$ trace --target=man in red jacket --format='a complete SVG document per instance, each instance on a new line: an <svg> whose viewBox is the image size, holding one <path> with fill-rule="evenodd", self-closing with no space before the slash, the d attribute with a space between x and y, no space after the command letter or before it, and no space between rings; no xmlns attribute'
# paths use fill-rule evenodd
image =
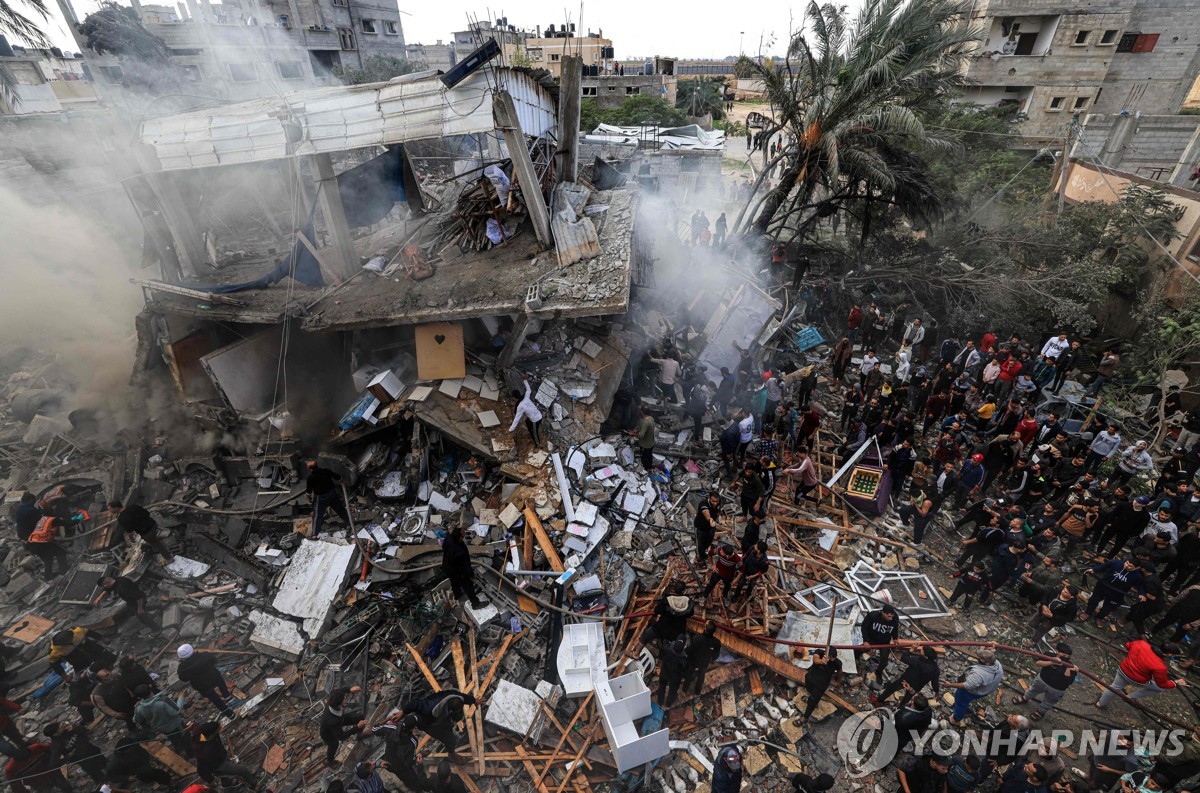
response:
<svg viewBox="0 0 1200 793"><path fill-rule="evenodd" d="M29 745L27 757L23 760L11 759L5 766L5 776L14 793L27 793L31 791L47 791L52 789L68 793L72 793L72 788L59 769L51 767L48 743L34 743Z"/></svg>
<svg viewBox="0 0 1200 793"><path fill-rule="evenodd" d="M1118 670L1109 688L1104 691L1095 705L1099 709L1106 707L1110 701L1116 697L1116 692L1123 692L1128 686L1133 686L1137 689L1129 695L1131 699L1138 699L1180 686L1186 686L1188 681L1181 679L1169 679L1167 661L1179 652L1179 646L1169 642L1161 646L1161 654L1142 638L1126 643L1127 655L1121 662Z"/></svg>

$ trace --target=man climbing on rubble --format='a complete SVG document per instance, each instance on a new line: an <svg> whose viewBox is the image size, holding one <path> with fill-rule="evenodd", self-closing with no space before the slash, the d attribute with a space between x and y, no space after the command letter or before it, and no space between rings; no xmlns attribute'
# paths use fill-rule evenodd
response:
<svg viewBox="0 0 1200 793"><path fill-rule="evenodd" d="M693 523L696 535L696 564L700 564L707 558L709 549L714 541L717 529L721 527L720 498L720 493L716 489L709 491L707 496L699 505Z"/></svg>
<svg viewBox="0 0 1200 793"><path fill-rule="evenodd" d="M28 791L47 791L53 789L66 793L72 793L72 787L60 770L52 762L50 756L50 744L43 742L29 744L27 756L20 759L14 758L9 760L5 766L5 777L14 793L28 793Z"/></svg>
<svg viewBox="0 0 1200 793"><path fill-rule="evenodd" d="M29 552L38 558L43 563L43 575L46 581L51 581L55 578L68 572L71 567L69 555L57 541L63 522L55 516L42 517L29 535L25 545Z"/></svg>
<svg viewBox="0 0 1200 793"><path fill-rule="evenodd" d="M887 603L880 608L865 615L860 625L864 645L887 645L874 651L870 650L855 651L860 658L870 652L876 652L876 658L872 665L876 683L881 683L890 658L891 648L899 637L899 621L895 608Z"/></svg>
<svg viewBox="0 0 1200 793"><path fill-rule="evenodd" d="M469 549L463 540L464 528L460 521L459 525L451 527L443 540L442 555L442 570L449 580L454 598L460 601L465 595L474 609L485 608L486 603L479 598L475 585L473 568Z"/></svg>
<svg viewBox="0 0 1200 793"><path fill-rule="evenodd" d="M685 639L679 638L662 647L660 654L660 662L659 681L655 696L663 710L669 710L675 701L686 673L688 664Z"/></svg>
<svg viewBox="0 0 1200 793"><path fill-rule="evenodd" d="M672 594L659 598L656 603L654 611L655 621L645 632L646 642L657 641L661 646L674 640L686 632L688 622L694 611L694 606L686 594L686 584L682 581L674 581L671 590Z"/></svg>
<svg viewBox="0 0 1200 793"><path fill-rule="evenodd" d="M843 666L836 649L816 649L809 654L806 649L802 648L799 658L801 660L811 657L812 664L805 672L804 684L807 694L806 706L803 714L798 720L800 724L807 723L823 699L830 685L841 678Z"/></svg>
<svg viewBox="0 0 1200 793"><path fill-rule="evenodd" d="M347 711L346 706L347 697L361 693L361 687L354 686L348 689L336 688L327 696L319 726L319 735L326 747L326 764L330 766L336 765L336 756L341 743L347 739L362 734L367 725L362 713L357 711Z"/></svg>
<svg viewBox="0 0 1200 793"><path fill-rule="evenodd" d="M101 580L100 587L101 591L93 601L93 606L98 606L111 593L124 602L122 606L115 614L90 627L96 629L119 626L133 616L148 628L156 631L160 629L159 621L146 610L147 595L137 583L124 576L113 577L109 576Z"/></svg>
<svg viewBox="0 0 1200 793"><path fill-rule="evenodd" d="M51 669L64 679L69 681L93 665L110 668L117 658L114 654L90 636L87 628L76 627L69 630L60 631L52 636L48 658ZM74 675L65 672L64 662L72 667Z"/></svg>
<svg viewBox="0 0 1200 793"><path fill-rule="evenodd" d="M135 697L113 673L110 668L100 668L95 670L94 675L98 683L91 693L92 705L103 714L110 718L123 721L130 730L134 729L133 713L136 702Z"/></svg>
<svg viewBox="0 0 1200 793"><path fill-rule="evenodd" d="M524 393L515 389L511 391L512 398L519 400L514 413L514 417L509 429L509 433L514 433L523 418L534 446L540 450L541 446L540 430L543 414L531 396L531 387L527 377L523 378Z"/></svg>
<svg viewBox="0 0 1200 793"><path fill-rule="evenodd" d="M972 703L995 692L1004 681L1004 669L995 652L995 643L989 643L987 647L980 650L977 655L979 662L969 667L961 682L943 682L944 686L955 689L953 710L949 722L956 727L961 727Z"/></svg>
<svg viewBox="0 0 1200 793"><path fill-rule="evenodd" d="M207 722L202 724L190 723L188 726L197 773L206 782L213 782L216 777L235 776L243 780L251 791L258 791L260 782L254 772L231 757L220 732L220 724L216 722Z"/></svg>
<svg viewBox="0 0 1200 793"><path fill-rule="evenodd" d="M1179 646L1168 641L1157 650L1146 640L1139 638L1125 644L1127 654L1120 663L1110 687L1104 690L1095 704L1096 709L1103 710L1117 695L1132 686L1136 689L1127 696L1135 700L1178 687L1186 687L1189 683L1183 678L1170 679L1168 665L1171 659L1180 652Z"/></svg>
<svg viewBox="0 0 1200 793"><path fill-rule="evenodd" d="M156 692L143 683L133 692L138 701L134 707L133 720L135 727L145 732L166 737L176 752L186 758L191 756L191 743L185 729L185 722L181 713L182 697L177 701L172 701L165 692Z"/></svg>
<svg viewBox="0 0 1200 793"><path fill-rule="evenodd" d="M741 790L743 778L743 759L740 750L735 746L726 746L719 753L713 765L713 778L711 788L711 793L737 793Z"/></svg>
<svg viewBox="0 0 1200 793"><path fill-rule="evenodd" d="M766 542L760 540L743 552L743 557L740 569L740 575L732 593L732 601L740 604L742 599L749 599L758 583L765 575L770 568L770 564L767 554L768 546Z"/></svg>
<svg viewBox="0 0 1200 793"><path fill-rule="evenodd" d="M13 518L18 539L26 543L30 535L43 517L42 512L37 508L37 497L33 493L27 492L22 495L20 502L13 512Z"/></svg>
<svg viewBox="0 0 1200 793"><path fill-rule="evenodd" d="M191 644L182 644L177 651L177 655L180 660L177 671L177 676L179 680L188 684L198 693L207 699L225 716L232 718L234 714L228 703L230 695L226 682L216 665L215 656L204 652L197 652Z"/></svg>
<svg viewBox="0 0 1200 793"><path fill-rule="evenodd" d="M453 775L453 771L449 762L442 760L438 765L436 772L436 786L434 789L441 793L469 793L465 783L458 777Z"/></svg>
<svg viewBox="0 0 1200 793"><path fill-rule="evenodd" d="M116 516L117 526L122 532L125 540L129 542L134 534L140 537L150 551L160 557L165 564L173 561L174 555L158 537L158 525L145 507L136 504L127 507L119 500L109 501L108 513Z"/></svg>
<svg viewBox="0 0 1200 793"><path fill-rule="evenodd" d="M309 460L306 464L309 474L305 484L307 494L313 508L311 531L314 538L318 535L327 510L332 509L345 523L350 524L350 518L340 490L341 476L332 470L319 466L316 460Z"/></svg>
<svg viewBox="0 0 1200 793"><path fill-rule="evenodd" d="M639 451L639 458L645 473L649 473L654 470L653 452L656 444L656 427L655 420L644 405L639 405L640 418L635 429L628 431L628 435L636 437Z"/></svg>
<svg viewBox="0 0 1200 793"><path fill-rule="evenodd" d="M105 753L91 741L87 727L81 724L62 724L58 722L52 722L43 727L43 734L50 739L50 760L53 766L63 766L69 762L78 764L96 784L105 783L107 776Z"/></svg>
<svg viewBox="0 0 1200 793"><path fill-rule="evenodd" d="M383 739L384 745L381 767L393 773L411 791L415 793L436 789L431 786L420 761L417 752L419 742L412 730L418 724L418 718L414 713L405 717L400 709L393 709L388 715L384 724L371 728L372 735Z"/></svg>
<svg viewBox="0 0 1200 793"><path fill-rule="evenodd" d="M417 717L416 727L444 745L450 761L457 763L467 762L466 758L462 758L456 751L458 741L454 726L464 718L464 705L482 706L473 695L450 689L445 690L405 702L401 708L405 715L413 715Z"/></svg>
<svg viewBox="0 0 1200 793"><path fill-rule="evenodd" d="M720 654L722 645L716 637L717 625L713 620L708 620L705 625L704 634L692 634L687 647L687 668L682 683L681 690L686 694L689 690L694 694L700 694L703 687L705 676L710 665Z"/></svg>
<svg viewBox="0 0 1200 793"><path fill-rule="evenodd" d="M109 782L123 784L135 779L149 785L172 785L172 775L156 762L155 758L141 745L141 738L136 735L127 735L119 740L108 758L106 772ZM213 781L211 776L205 781Z"/></svg>
<svg viewBox="0 0 1200 793"><path fill-rule="evenodd" d="M935 698L939 693L940 672L937 649L931 646L926 646L919 651L904 653L900 661L907 667L904 672L885 686L878 696L869 693L869 700L877 707L888 701L893 694L903 689L903 693L898 705L902 707L907 704L910 698L922 692L929 685Z"/></svg>
<svg viewBox="0 0 1200 793"><path fill-rule="evenodd" d="M707 600L719 584L726 602L731 600L731 587L741 567L743 555L730 544L722 542L717 549L710 549L711 573L704 591L704 598Z"/></svg>

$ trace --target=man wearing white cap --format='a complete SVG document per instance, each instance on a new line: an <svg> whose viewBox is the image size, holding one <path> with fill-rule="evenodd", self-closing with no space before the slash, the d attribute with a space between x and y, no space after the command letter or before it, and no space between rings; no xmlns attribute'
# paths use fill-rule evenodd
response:
<svg viewBox="0 0 1200 793"><path fill-rule="evenodd" d="M180 661L177 672L178 678L213 703L222 714L229 717L234 715L228 704L230 693L221 672L217 668L214 655L203 652L196 652L192 644L183 644L176 650Z"/></svg>

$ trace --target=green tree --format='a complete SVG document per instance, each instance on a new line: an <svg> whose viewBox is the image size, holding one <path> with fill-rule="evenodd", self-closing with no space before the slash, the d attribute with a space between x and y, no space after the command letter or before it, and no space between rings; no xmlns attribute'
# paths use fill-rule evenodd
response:
<svg viewBox="0 0 1200 793"><path fill-rule="evenodd" d="M84 37L88 48L100 54L111 54L123 59L132 59L156 66L167 66L170 62L170 49L162 39L152 33L143 26L135 9L110 2L104 2L98 11L88 15L80 25L79 30Z"/></svg>
<svg viewBox="0 0 1200 793"><path fill-rule="evenodd" d="M953 139L923 126L919 114L939 109L947 98L966 86L963 65L980 33L970 23L970 6L960 0L927 0L915 4L904 0L868 0L852 23L844 6L811 2L800 30L789 42L786 57L767 66L743 59L741 67L763 83L776 120L767 135L784 134L785 148L770 164L783 166L777 185L761 199L751 226L758 234L780 233L794 215L814 212L820 203L857 196L894 206L913 217L930 217L940 210L920 153L926 146L953 145ZM749 219L749 204L737 221Z"/></svg>
<svg viewBox="0 0 1200 793"><path fill-rule="evenodd" d="M19 10L13 0L0 0L0 32L17 41L23 41L35 47L43 48L51 46L40 24L33 16L39 17L44 21L48 16L48 10L44 0L24 0L24 4L31 10L32 14ZM16 82L15 78L5 65L0 64L0 92L6 100L14 104L19 104L19 97L15 95Z"/></svg>
<svg viewBox="0 0 1200 793"><path fill-rule="evenodd" d="M711 112L713 120L724 119L724 80L720 78L699 78L678 81L675 107L690 116L701 116Z"/></svg>
<svg viewBox="0 0 1200 793"><path fill-rule="evenodd" d="M626 98L619 106L612 108L601 108L594 99L584 99L581 103L581 129L589 133L602 123L619 126L629 126L650 125L668 127L678 126L684 123L685 117L683 112L674 108L665 100L659 97L644 95L636 95Z"/></svg>
<svg viewBox="0 0 1200 793"><path fill-rule="evenodd" d="M426 68L424 63L411 61L388 55L373 55L366 57L362 70L351 67L335 66L333 70L334 74L349 85L384 82L396 77L416 72Z"/></svg>

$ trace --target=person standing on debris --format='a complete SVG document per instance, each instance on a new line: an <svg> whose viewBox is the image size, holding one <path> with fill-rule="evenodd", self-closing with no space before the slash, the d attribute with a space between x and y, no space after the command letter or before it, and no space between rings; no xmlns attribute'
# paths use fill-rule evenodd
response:
<svg viewBox="0 0 1200 793"><path fill-rule="evenodd" d="M355 778L353 784L355 793L386 793L386 789L380 776L373 763L364 761L356 764L354 772Z"/></svg>
<svg viewBox="0 0 1200 793"><path fill-rule="evenodd" d="M660 664L659 681L655 696L661 707L665 710L670 709L675 701L685 674L687 670L687 657L685 639L678 638L663 647L659 657Z"/></svg>
<svg viewBox="0 0 1200 793"><path fill-rule="evenodd" d="M422 698L410 700L402 705L402 709L406 716L412 714L417 716L416 727L443 744L451 761L456 763L465 761L456 751L458 740L455 731L455 725L463 719L465 705L481 705L474 696L450 689L446 689Z"/></svg>
<svg viewBox="0 0 1200 793"><path fill-rule="evenodd" d="M946 682L942 684L955 690L954 703L950 723L956 727L960 727L968 713L971 703L996 691L1002 683L1004 678L1003 666L996 656L994 641L978 652L979 663L972 665L965 674L962 682Z"/></svg>
<svg viewBox="0 0 1200 793"><path fill-rule="evenodd" d="M740 549L743 555L748 554L753 547L760 541L762 533L762 527L767 519L767 514L765 510L760 508L752 513L746 522L741 540Z"/></svg>
<svg viewBox="0 0 1200 793"><path fill-rule="evenodd" d="M46 581L51 581L55 578L68 572L71 567L69 555L63 547L56 542L62 522L58 517L47 516L41 518L36 526L29 535L25 545L29 552L38 558L43 563L43 575Z"/></svg>
<svg viewBox="0 0 1200 793"><path fill-rule="evenodd" d="M111 718L122 720L130 730L134 729L133 713L136 702L134 695L124 685L120 680L115 677L110 668L100 668L95 670L94 675L98 683L91 693L91 699L93 706L103 714Z"/></svg>
<svg viewBox="0 0 1200 793"><path fill-rule="evenodd" d="M216 722L208 722L200 724L188 724L197 773L206 782L212 782L217 776L236 776L243 780L252 791L258 790L259 784L258 777L252 770L240 764L231 758L220 731L220 724Z"/></svg>
<svg viewBox="0 0 1200 793"><path fill-rule="evenodd" d="M133 724L139 729L153 734L165 736L176 752L186 758L191 756L191 742L186 732L184 719L181 714L182 700L173 701L163 692L154 692L149 686L142 684L133 692L138 701L133 710Z"/></svg>
<svg viewBox="0 0 1200 793"><path fill-rule="evenodd" d="M97 785L106 782L107 771L104 751L91 742L87 727L81 724L72 724L64 725L57 722L52 722L43 728L43 734L50 739L50 761L53 766L63 766L70 762L77 763Z"/></svg>
<svg viewBox="0 0 1200 793"><path fill-rule="evenodd" d="M947 601L947 605L953 605L959 597L964 597L963 608L971 609L971 600L976 594L982 592L981 600L986 600L990 577L983 561L976 559L971 562L970 566L956 574L957 580L954 590Z"/></svg>
<svg viewBox="0 0 1200 793"><path fill-rule="evenodd" d="M1022 694L1014 698L1015 704L1023 704L1031 701L1036 703L1036 709L1029 715L1032 720L1037 721L1047 712L1053 710L1055 705L1062 699L1071 684L1075 682L1078 672L1077 667L1070 662L1072 648L1063 642L1056 646L1056 660L1036 660L1035 665L1041 668L1038 675Z"/></svg>
<svg viewBox="0 0 1200 793"><path fill-rule="evenodd" d="M928 731L933 721L933 711L929 704L929 700L923 694L916 694L909 705L901 705L895 712L893 719L894 728L898 736L900 749L904 749L909 743L913 743Z"/></svg>
<svg viewBox="0 0 1200 793"><path fill-rule="evenodd" d="M1163 644L1160 652L1155 650L1148 641L1139 638L1126 643L1127 655L1120 663L1110 687L1104 690L1095 704L1096 708L1102 710L1119 694L1132 685L1137 689L1128 695L1132 699L1139 699L1177 687L1186 687L1189 683L1182 678L1172 680L1169 676L1168 664L1172 657L1180 652L1179 646L1170 642Z"/></svg>
<svg viewBox="0 0 1200 793"><path fill-rule="evenodd" d="M1106 383L1113 378L1120 361L1120 356L1116 350L1109 349L1104 352L1097 366L1097 372L1092 382L1085 392L1085 396L1097 396Z"/></svg>
<svg viewBox="0 0 1200 793"><path fill-rule="evenodd" d="M130 541L133 534L139 536L150 551L160 557L165 564L173 561L174 555L158 537L158 525L145 507L138 505L124 506L120 500L113 500L108 503L108 513L116 516L117 526L121 530L126 541Z"/></svg>
<svg viewBox="0 0 1200 793"><path fill-rule="evenodd" d="M341 743L348 738L362 734L367 725L362 713L355 711L346 711L345 706L346 698L361 692L361 687L355 686L348 689L336 688L327 696L319 728L319 734L326 747L326 764L330 766L336 765L336 754Z"/></svg>
<svg viewBox="0 0 1200 793"><path fill-rule="evenodd" d="M764 508L764 500L763 496L765 489L764 483L760 475L761 464L754 460L747 460L744 464L742 471L732 484L733 488L739 492L740 504L742 517L747 518L757 510Z"/></svg>
<svg viewBox="0 0 1200 793"><path fill-rule="evenodd" d="M713 239L713 247L719 247L723 245L727 232L727 221L726 214L722 211L715 222L715 231Z"/></svg>
<svg viewBox="0 0 1200 793"><path fill-rule="evenodd" d="M514 389L510 392L513 398L519 400L514 413L514 417L509 429L509 433L514 433L523 418L535 448L541 449L540 425L543 419L543 414L532 397L530 384L527 378L523 378L524 392Z"/></svg>
<svg viewBox="0 0 1200 793"><path fill-rule="evenodd" d="M864 645L888 645L878 648L874 668L875 682L882 681L891 653L891 645L895 644L899 635L899 621L895 608L885 604L879 609L868 613L860 624ZM871 651L856 651L859 657Z"/></svg>
<svg viewBox="0 0 1200 793"><path fill-rule="evenodd" d="M807 449L802 448L796 451L796 459L797 463L790 468L784 469L781 473L791 476L793 480L793 503L797 505L803 500L818 501L809 495L814 489L818 489L818 497L820 493L820 481L815 466L809 457Z"/></svg>
<svg viewBox="0 0 1200 793"><path fill-rule="evenodd" d="M141 739L135 735L128 735L119 740L108 758L106 772L109 782L125 783L132 779L151 785L170 785L173 777L158 764L153 756L141 746ZM205 781L213 781L211 776Z"/></svg>
<svg viewBox="0 0 1200 793"><path fill-rule="evenodd" d="M665 397L670 403L674 404L678 402L678 397L676 393L676 385L682 368L680 362L675 358L669 355L662 358L652 356L648 359L659 367L659 386Z"/></svg>
<svg viewBox="0 0 1200 793"><path fill-rule="evenodd" d="M687 649L687 668L680 689L686 694L689 690L694 694L701 693L708 668L720 654L722 647L720 641L716 637L717 624L712 620L708 620L705 625L704 633L691 636Z"/></svg>
<svg viewBox="0 0 1200 793"><path fill-rule="evenodd" d="M906 665L905 671L898 677L887 684L878 696L869 693L869 699L874 706L880 706L899 690L903 689L903 694L898 704L899 708L905 706L912 697L921 693L926 686L930 686L935 697L939 694L940 670L937 649L931 646L926 646L919 651L904 653L900 661Z"/></svg>
<svg viewBox="0 0 1200 793"><path fill-rule="evenodd" d="M770 567L767 552L768 547L766 542L759 540L744 553L739 577L732 593L732 601L738 602L751 596L757 583L765 576Z"/></svg>
<svg viewBox="0 0 1200 793"><path fill-rule="evenodd" d="M442 571L449 580L454 598L460 601L465 595L474 609L483 609L487 605L479 596L476 589L470 551L463 538L464 528L461 522L456 526L449 528L443 540L442 551ZM526 526L527 531L533 530Z"/></svg>
<svg viewBox="0 0 1200 793"><path fill-rule="evenodd" d="M43 515L37 505L37 498L33 493L27 492L22 495L20 502L13 513L17 537L23 542L27 542L30 535L37 526Z"/></svg>
<svg viewBox="0 0 1200 793"><path fill-rule="evenodd" d="M799 723L807 723L823 699L830 685L841 677L843 666L835 648L814 650L808 656L806 650L802 650L800 661L810 656L813 664L805 671L804 686L807 692L807 700L803 715L798 719Z"/></svg>
<svg viewBox="0 0 1200 793"><path fill-rule="evenodd" d="M48 658L51 669L68 682L74 677L66 672L64 663L69 663L77 676L93 665L110 668L117 658L114 654L90 636L87 628L77 627L68 630L60 631L52 636Z"/></svg>
<svg viewBox="0 0 1200 793"><path fill-rule="evenodd" d="M710 393L707 383L703 380L694 386L688 396L686 404L687 412L693 423L693 436L692 441L693 445L700 446L704 443L703 435L705 414L707 413Z"/></svg>
<svg viewBox="0 0 1200 793"><path fill-rule="evenodd" d="M436 787L432 788L440 793L470 793L461 778L453 775L453 770L449 762L443 760L440 761L436 770Z"/></svg>
<svg viewBox="0 0 1200 793"><path fill-rule="evenodd" d="M327 510L332 509L345 523L350 524L350 517L346 505L343 500L340 486L341 476L332 470L319 466L316 460L309 460L306 464L309 474L305 484L308 497L312 505L312 519L311 532L314 537L319 534Z"/></svg>
<svg viewBox="0 0 1200 793"><path fill-rule="evenodd" d="M741 568L743 554L735 549L732 545L722 542L718 548L709 550L711 569L709 580L704 591L704 599L708 598L719 584L726 601L730 601L732 584Z"/></svg>
<svg viewBox="0 0 1200 793"><path fill-rule="evenodd" d="M232 718L234 714L228 703L230 695L226 682L216 665L215 656L204 652L196 652L192 644L182 644L177 651L177 655L180 660L177 671L177 676L179 680L188 684L198 693L207 699L225 716Z"/></svg>
<svg viewBox="0 0 1200 793"><path fill-rule="evenodd" d="M399 778L409 790L417 792L436 789L431 787L417 753L419 742L412 730L419 723L416 715L403 716L401 709L394 709L389 713L385 724L371 728L372 734L384 740L384 749L381 766Z"/></svg>
<svg viewBox="0 0 1200 793"><path fill-rule="evenodd" d="M815 778L805 773L798 773L792 779L793 793L826 793L834 787L835 782L834 777L827 773L820 773Z"/></svg>
<svg viewBox="0 0 1200 793"><path fill-rule="evenodd" d="M1076 619L1080 589L1073 585L1067 585L1056 591L1045 594L1030 625L1033 634L1025 641L1025 645L1031 647L1037 644L1050 629L1059 628Z"/></svg>
<svg viewBox="0 0 1200 793"><path fill-rule="evenodd" d="M636 437L639 449L640 461L645 472L650 473L654 468L653 452L656 444L656 426L654 418L642 404L639 408L641 417L635 429L628 431L628 435Z"/></svg>
<svg viewBox="0 0 1200 793"><path fill-rule="evenodd" d="M705 500L700 503L693 523L696 534L696 564L707 558L709 549L714 541L716 532L721 525L720 496L718 490L711 490Z"/></svg>
<svg viewBox="0 0 1200 793"><path fill-rule="evenodd" d="M137 583L123 576L114 577L110 576L103 579L100 584L101 591L93 601L93 606L98 606L111 593L123 601L123 605L115 614L92 626L93 629L118 626L133 616L152 630L160 630L159 622L146 610L146 594Z"/></svg>
<svg viewBox="0 0 1200 793"><path fill-rule="evenodd" d="M645 632L647 641L656 640L661 645L671 642L686 632L688 622L694 611L694 606L686 594L686 584L682 581L675 581L671 588L672 594L663 596L657 600L654 611L655 621ZM636 654L631 652L631 656Z"/></svg>
<svg viewBox="0 0 1200 793"><path fill-rule="evenodd" d="M743 779L743 763L741 751L735 746L728 746L720 751L714 764L711 793L740 793Z"/></svg>

